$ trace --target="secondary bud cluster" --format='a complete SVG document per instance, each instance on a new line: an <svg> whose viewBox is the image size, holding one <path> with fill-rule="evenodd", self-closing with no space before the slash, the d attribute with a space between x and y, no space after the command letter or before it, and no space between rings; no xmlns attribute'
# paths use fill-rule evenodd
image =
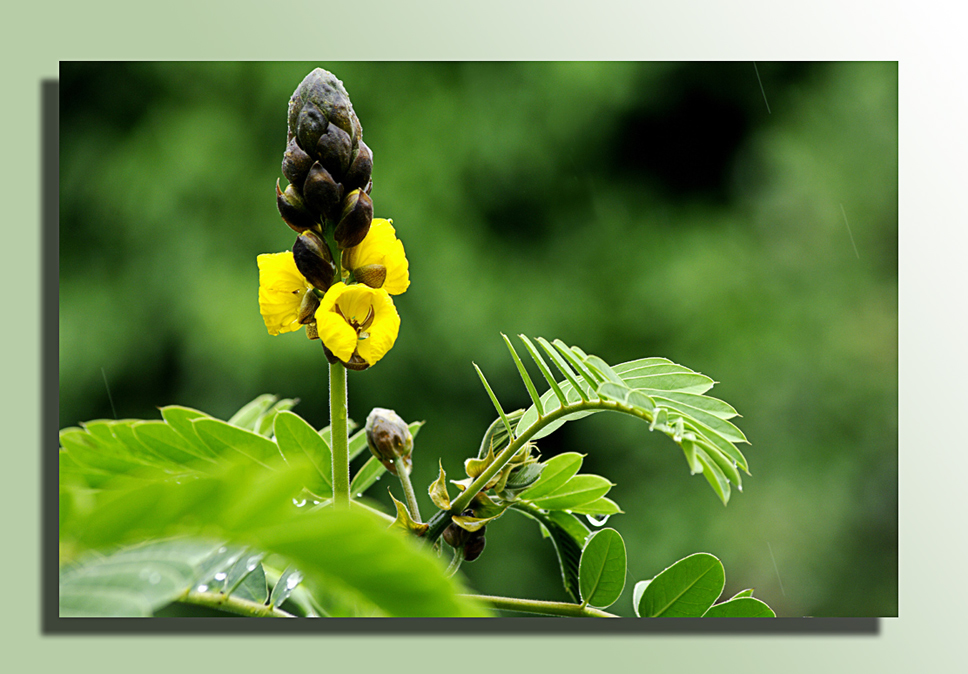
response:
<svg viewBox="0 0 968 674"><path fill-rule="evenodd" d="M290 184L283 190L277 182L276 189L278 209L284 221L300 236L309 229L321 236L332 229L338 248L345 249L358 245L367 234L373 217L373 204L369 196L372 186L372 152L362 140L362 128L343 85L334 75L318 67L304 78L289 101L287 146L282 160L282 172ZM318 275L312 267L317 264L315 259L303 255L299 269L307 278ZM317 286L322 291L330 286Z"/></svg>
<svg viewBox="0 0 968 674"><path fill-rule="evenodd" d="M444 529L442 536L445 542L453 548L464 548L464 561L471 562L477 559L482 553L486 543L485 538L486 526L482 526L474 531L469 531L459 526L455 523L451 523ZM474 510L468 509L461 513L464 516L474 516Z"/></svg>

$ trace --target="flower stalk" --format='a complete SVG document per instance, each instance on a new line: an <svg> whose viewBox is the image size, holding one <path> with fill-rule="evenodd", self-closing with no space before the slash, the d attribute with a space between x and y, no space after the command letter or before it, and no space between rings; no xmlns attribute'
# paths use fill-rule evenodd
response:
<svg viewBox="0 0 968 674"><path fill-rule="evenodd" d="M409 475L409 470L404 457L394 457L394 464L396 472L404 492L406 498L406 502L411 516L415 521L420 522L421 518L419 508Z"/></svg>
<svg viewBox="0 0 968 674"><path fill-rule="evenodd" d="M333 502L335 507L348 507L350 502L350 491L348 443L347 383L346 370L342 363L338 361L329 365L330 379L330 419L331 433Z"/></svg>

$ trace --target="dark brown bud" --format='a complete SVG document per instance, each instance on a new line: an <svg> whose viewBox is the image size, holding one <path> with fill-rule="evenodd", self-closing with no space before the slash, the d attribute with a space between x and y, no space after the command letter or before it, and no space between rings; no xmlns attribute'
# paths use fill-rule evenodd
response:
<svg viewBox="0 0 968 674"><path fill-rule="evenodd" d="M285 152L282 164L282 172L289 182L295 185L302 185L306 179L314 160L292 139L289 143Z"/></svg>
<svg viewBox="0 0 968 674"><path fill-rule="evenodd" d="M452 522L444 530L442 537L447 544L454 548L460 548L469 540L471 533Z"/></svg>
<svg viewBox="0 0 968 674"><path fill-rule="evenodd" d="M308 229L298 237L293 247L293 255L294 261L300 273L315 287L324 291L330 287L336 274L336 269L328 247L318 234Z"/></svg>
<svg viewBox="0 0 968 674"><path fill-rule="evenodd" d="M395 459L400 458L404 460L405 466L409 470L413 445L413 438L406 422L392 410L380 408L374 408L368 416L365 426L367 442L371 452L392 474L396 475Z"/></svg>
<svg viewBox="0 0 968 674"><path fill-rule="evenodd" d="M345 131L332 123L325 133L321 135L316 146L316 155L321 163L334 177L341 179L349 167L353 149L351 136Z"/></svg>
<svg viewBox="0 0 968 674"><path fill-rule="evenodd" d="M289 227L299 234L308 229L322 231L317 217L308 210L293 186L289 184L284 193L280 188L278 179L276 187L278 209L283 219Z"/></svg>
<svg viewBox="0 0 968 674"><path fill-rule="evenodd" d="M368 146L361 140L350 165L344 176L343 183L345 188L350 191L365 188L370 182L372 170L372 152ZM370 190L365 190L368 194Z"/></svg>
<svg viewBox="0 0 968 674"><path fill-rule="evenodd" d="M310 169L303 185L303 196L305 205L314 211L320 213L324 220L332 220L340 213L339 209L343 195L343 187L335 181L331 175L319 162L315 162Z"/></svg>
<svg viewBox="0 0 968 674"><path fill-rule="evenodd" d="M353 190L344 201L342 215L340 221L335 230L335 236L337 244L342 250L358 245L365 237L369 230L373 215L373 203L369 196L359 190Z"/></svg>
<svg viewBox="0 0 968 674"><path fill-rule="evenodd" d="M303 105L296 122L296 138L301 148L308 153L314 152L319 139L328 129L328 120L322 111L311 102L307 102Z"/></svg>
<svg viewBox="0 0 968 674"><path fill-rule="evenodd" d="M473 533L471 538L464 544L464 561L468 562L472 562L478 558L483 552L486 542L484 535L484 529L487 527L483 527L477 531Z"/></svg>

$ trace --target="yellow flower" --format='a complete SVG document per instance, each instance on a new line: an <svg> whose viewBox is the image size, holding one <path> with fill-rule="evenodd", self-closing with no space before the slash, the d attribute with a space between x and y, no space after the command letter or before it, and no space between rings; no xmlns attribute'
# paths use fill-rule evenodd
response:
<svg viewBox="0 0 968 674"><path fill-rule="evenodd" d="M310 318L319 301L312 292L312 287L296 267L291 251L274 254L262 254L257 257L260 281L259 294L259 304L261 313L268 331L272 335L296 331Z"/></svg>
<svg viewBox="0 0 968 674"><path fill-rule="evenodd" d="M400 318L388 293L383 289L374 289L362 284L348 286L341 282L335 284L327 291L315 313L318 335L325 345L335 356L345 363L349 362L353 355L357 355L370 366L376 364L392 347L398 335Z"/></svg>
<svg viewBox="0 0 968 674"><path fill-rule="evenodd" d="M390 220L374 218L367 235L357 246L343 250L342 266L347 269L353 271L357 280L375 288L381 288L393 295L403 294L410 285L407 259L402 242L396 238L394 229Z"/></svg>

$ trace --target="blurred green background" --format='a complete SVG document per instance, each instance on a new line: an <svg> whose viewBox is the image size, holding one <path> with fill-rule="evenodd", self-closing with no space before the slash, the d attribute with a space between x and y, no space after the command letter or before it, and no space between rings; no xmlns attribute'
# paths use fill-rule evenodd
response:
<svg viewBox="0 0 968 674"><path fill-rule="evenodd" d="M499 333L560 338L612 363L661 355L721 381L711 393L739 409L752 475L725 509L701 476L690 477L679 448L635 419L601 414L570 424L539 444L545 458L567 450L587 453L584 469L617 482L610 494L627 512L610 520L629 546L629 576L624 596L610 610L630 616L632 585L694 551L709 551L724 560L728 595L747 587L785 616L889 616L898 614L897 63L349 63L63 63L61 68L60 261L60 427L95 418L159 418L157 406L180 403L224 418L261 392L301 399L296 411L318 427L328 424L326 365L321 348L300 334L269 337L258 312L256 254L289 249L295 236L278 216L273 193L285 144L287 99L306 73L320 65L344 80L374 156L375 215L392 218L410 259L411 289L395 301L403 321L397 345L374 369L350 375L350 416L361 422L373 406L391 407L408 420L427 420L416 443L414 480L419 494L436 476L438 456L449 476L457 479L495 413L470 364L479 364L508 410L529 402ZM462 569L480 592L564 601L553 549L530 520L511 513L488 527L487 550ZM383 480L371 494L388 503Z"/></svg>

